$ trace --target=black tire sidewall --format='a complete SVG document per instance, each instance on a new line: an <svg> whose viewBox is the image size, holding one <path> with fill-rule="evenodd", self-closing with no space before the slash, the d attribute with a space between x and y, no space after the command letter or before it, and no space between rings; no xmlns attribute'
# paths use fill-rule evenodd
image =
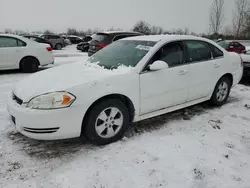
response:
<svg viewBox="0 0 250 188"><path fill-rule="evenodd" d="M214 90L211 100L212 103L217 106L221 106L226 103L227 100L229 96L231 88L232 83L231 82L229 78L227 77L222 77L217 83ZM219 86L222 82L226 82L228 85L228 92L224 100L222 101L218 101L217 98L217 91Z"/></svg>
<svg viewBox="0 0 250 188"><path fill-rule="evenodd" d="M62 45L60 44L56 44L55 48L57 49L55 50L61 50L62 49ZM58 47L59 47L59 48L58 49Z"/></svg>
<svg viewBox="0 0 250 188"><path fill-rule="evenodd" d="M31 73L36 72L38 71L39 63L36 59L31 57L28 57L24 59L21 62L21 71L27 73Z"/></svg>
<svg viewBox="0 0 250 188"><path fill-rule="evenodd" d="M128 128L130 123L129 120L129 113L127 108L123 102L117 99L107 99L98 103L91 108L89 113L88 114L85 122L83 122L83 135L92 143L98 145L105 145L116 141L121 139ZM122 127L118 133L113 137L109 138L103 138L98 135L95 129L95 123L98 116L104 109L108 108L110 107L115 107L119 109L123 115L123 123Z"/></svg>

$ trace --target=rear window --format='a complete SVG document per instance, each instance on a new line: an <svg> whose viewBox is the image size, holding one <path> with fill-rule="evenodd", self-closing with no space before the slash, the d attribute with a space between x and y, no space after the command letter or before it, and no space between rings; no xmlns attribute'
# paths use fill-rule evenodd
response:
<svg viewBox="0 0 250 188"><path fill-rule="evenodd" d="M109 35L104 33L97 33L94 37L93 35L93 40L100 42L105 40Z"/></svg>

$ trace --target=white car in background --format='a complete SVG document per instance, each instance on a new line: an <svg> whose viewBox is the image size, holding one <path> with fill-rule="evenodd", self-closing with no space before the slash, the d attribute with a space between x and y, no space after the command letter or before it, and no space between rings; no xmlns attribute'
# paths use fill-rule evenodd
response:
<svg viewBox="0 0 250 188"><path fill-rule="evenodd" d="M250 49L245 52L246 53L241 54L242 59L243 61L244 71L243 76L246 77L250 77Z"/></svg>
<svg viewBox="0 0 250 188"><path fill-rule="evenodd" d="M35 72L37 71L39 66L43 66L54 63L54 57L52 53L52 49L49 44L38 43L29 39L25 38L21 36L6 34L0 34L0 70L17 69L19 69L24 72Z"/></svg>
<svg viewBox="0 0 250 188"><path fill-rule="evenodd" d="M235 86L241 79L243 71L242 61L239 55L235 53L229 53L212 41L202 38L192 36L171 35L145 36L134 37L118 40L99 51L85 62L79 62L41 71L28 77L16 85L8 102L8 110L13 124L20 133L35 139L48 140L63 139L84 136L94 144L107 144L121 139L128 128L132 123L180 109L209 100L215 105L220 106L227 102L231 87Z"/></svg>

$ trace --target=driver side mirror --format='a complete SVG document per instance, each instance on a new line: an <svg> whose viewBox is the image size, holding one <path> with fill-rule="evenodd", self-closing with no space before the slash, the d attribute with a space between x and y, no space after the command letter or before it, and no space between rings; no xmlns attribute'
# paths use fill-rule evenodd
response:
<svg viewBox="0 0 250 188"><path fill-rule="evenodd" d="M149 70L154 71L160 70L163 69L169 68L168 64L166 62L159 60L156 61L149 66Z"/></svg>

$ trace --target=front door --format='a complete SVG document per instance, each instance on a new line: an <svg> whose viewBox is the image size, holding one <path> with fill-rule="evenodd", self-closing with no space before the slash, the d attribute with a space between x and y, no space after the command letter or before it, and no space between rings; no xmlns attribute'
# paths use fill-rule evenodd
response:
<svg viewBox="0 0 250 188"><path fill-rule="evenodd" d="M147 69L147 65L140 75L140 108L140 115L146 114L152 112L159 110L177 105L186 102L189 83L189 65L185 64L184 57L184 50L183 46L181 42L173 42L163 46L151 59L148 64L149 65L158 60L162 60L168 64L169 68L164 69L156 71L151 71Z"/></svg>
<svg viewBox="0 0 250 188"><path fill-rule="evenodd" d="M18 46L18 42L17 39L10 37L0 36L0 68L3 69L11 68L16 66L18 56L19 56Z"/></svg>

